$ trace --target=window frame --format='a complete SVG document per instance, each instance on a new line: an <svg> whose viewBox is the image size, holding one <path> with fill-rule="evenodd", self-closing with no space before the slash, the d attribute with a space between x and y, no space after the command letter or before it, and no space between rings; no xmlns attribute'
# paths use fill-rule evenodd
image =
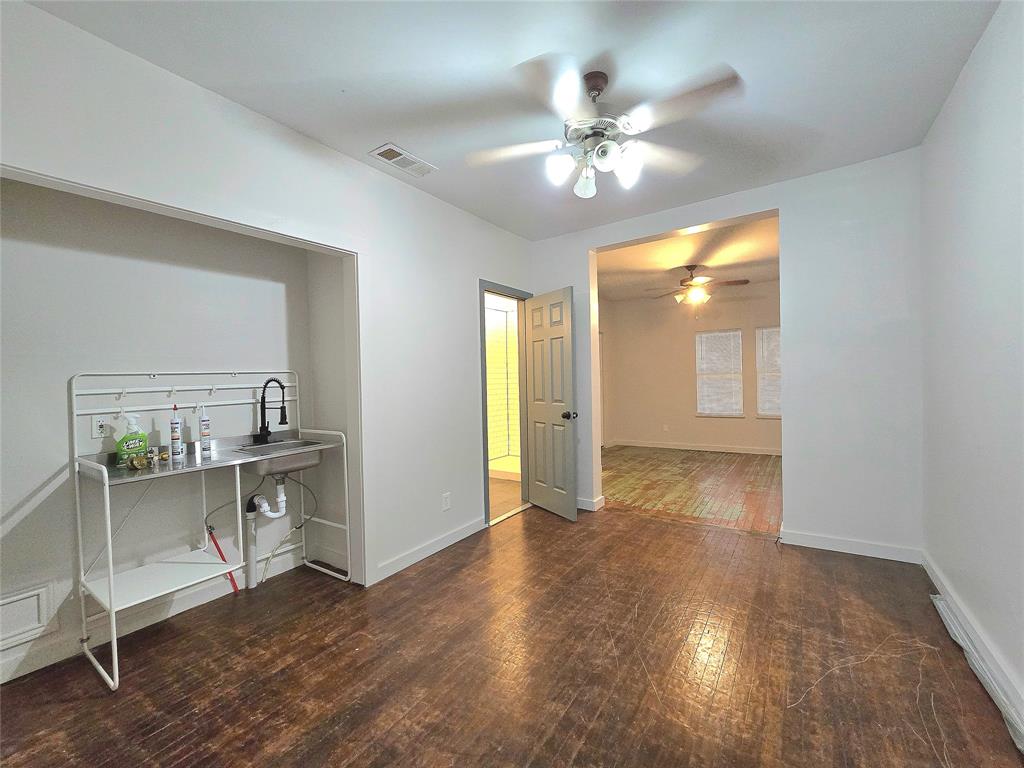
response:
<svg viewBox="0 0 1024 768"><path fill-rule="evenodd" d="M761 332L767 330L777 330L779 338L779 371L777 375L779 379L781 393L781 324L760 326L755 327L755 383L756 415L758 419L782 420L782 411L781 394L779 401L779 413L764 413L761 409L760 388L761 362L762 358L761 351L762 344L761 337Z"/></svg>
<svg viewBox="0 0 1024 768"><path fill-rule="evenodd" d="M695 417L700 418L728 418L739 419L746 418L745 407L745 397L743 355L743 328L720 328L699 330L694 332L695 344L694 350L695 376ZM725 334L723 333L738 334L739 340L739 371L735 374L700 374L700 340L702 335L709 334ZM709 413L700 411L701 375L734 376L738 377L740 389L739 397L740 409L739 413Z"/></svg>

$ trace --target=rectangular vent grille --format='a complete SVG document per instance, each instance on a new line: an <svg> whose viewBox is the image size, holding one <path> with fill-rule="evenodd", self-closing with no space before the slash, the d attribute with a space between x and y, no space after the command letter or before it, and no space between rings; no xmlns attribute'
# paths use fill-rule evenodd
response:
<svg viewBox="0 0 1024 768"><path fill-rule="evenodd" d="M393 144L387 143L371 151L370 155L410 175L421 178L437 168L436 167L414 156Z"/></svg>

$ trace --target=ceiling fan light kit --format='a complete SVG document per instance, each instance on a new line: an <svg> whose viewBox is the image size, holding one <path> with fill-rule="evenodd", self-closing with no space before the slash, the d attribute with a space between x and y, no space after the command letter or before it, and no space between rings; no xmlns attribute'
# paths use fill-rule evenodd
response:
<svg viewBox="0 0 1024 768"><path fill-rule="evenodd" d="M691 305L701 305L708 302L711 297L707 290L701 285L691 285L683 291L674 295L674 297L677 303L685 303Z"/></svg>
<svg viewBox="0 0 1024 768"><path fill-rule="evenodd" d="M710 97L739 86L741 81L735 71L727 67L720 68L697 82L661 100L643 102L623 114L598 102L610 82L607 73L596 69L581 76L569 57L548 55L525 62L517 67L524 84L564 122L564 141L535 142L472 153L467 159L473 165L510 160L525 156L549 153L545 159L545 174L552 185L563 186L576 170L580 172L572 191L580 198L589 199L597 194L596 172L614 173L623 190L634 188L646 163L658 165L675 172L689 172L700 160L688 153L633 138L651 129L686 118L705 106Z"/></svg>
<svg viewBox="0 0 1024 768"><path fill-rule="evenodd" d="M566 149L575 156L582 168L579 181L574 187L574 193L580 198L590 198L596 195L596 171L607 173L614 172L621 186L627 190L636 184L643 166L643 154L639 146L624 129L624 124L628 124L625 116L604 115L599 114L575 117L565 120ZM594 71L582 76L586 92L591 101L592 112L598 109L597 101L609 81L605 72Z"/></svg>

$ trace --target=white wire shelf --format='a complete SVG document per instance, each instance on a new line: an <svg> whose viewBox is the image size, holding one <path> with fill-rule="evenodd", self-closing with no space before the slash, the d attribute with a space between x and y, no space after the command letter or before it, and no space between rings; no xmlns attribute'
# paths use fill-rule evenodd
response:
<svg viewBox="0 0 1024 768"><path fill-rule="evenodd" d="M239 568L238 564L225 563L212 553L202 550L194 550L189 552L120 572L114 575L115 605L109 605L110 591L106 572L85 578L83 587L107 610L119 611L226 574L230 571Z"/></svg>

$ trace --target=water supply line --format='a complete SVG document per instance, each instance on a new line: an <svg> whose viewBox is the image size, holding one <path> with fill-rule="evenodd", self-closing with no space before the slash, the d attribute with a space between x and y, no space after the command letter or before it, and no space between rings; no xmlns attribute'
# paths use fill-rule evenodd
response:
<svg viewBox="0 0 1024 768"><path fill-rule="evenodd" d="M215 535L213 525L207 525L207 529L210 539L214 546L222 562L228 562L226 557ZM230 583L234 593L238 593L240 591L233 572L229 571L226 576Z"/></svg>
<svg viewBox="0 0 1024 768"><path fill-rule="evenodd" d="M316 495L310 487L301 481L292 476L291 480L310 494L313 504L313 511L307 516L300 515L300 522L289 530L272 550L267 559L260 582L261 583L267 579L272 561L288 539L296 532L302 530L303 526L310 520L315 518L319 505Z"/></svg>

